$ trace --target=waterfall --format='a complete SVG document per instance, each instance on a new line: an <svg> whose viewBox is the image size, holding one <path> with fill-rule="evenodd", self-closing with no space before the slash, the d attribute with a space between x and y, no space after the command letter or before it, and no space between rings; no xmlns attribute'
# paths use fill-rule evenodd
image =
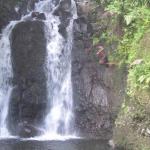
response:
<svg viewBox="0 0 150 150"><path fill-rule="evenodd" d="M59 17L53 15L53 11L57 8L52 2L52 1L47 0L47 1L39 3L36 4L36 11L44 12L46 14L46 18L45 25L46 25L45 30L47 41L47 55L46 66L45 70L47 75L47 83L48 95L47 95L49 103L48 106L48 113L45 120L45 136L48 137L52 137L50 136L56 137L60 135L67 135L74 134L72 130L71 125L73 121L73 114L72 110L73 104L72 93L71 72L71 53L73 37L73 21L76 17L76 6L74 1L72 0L70 10L72 14L69 24L67 28L67 38L65 39L59 32L59 24L61 23Z"/></svg>
<svg viewBox="0 0 150 150"><path fill-rule="evenodd" d="M67 36L65 39L59 32L59 26L61 22L59 16L52 15L54 11L57 7L54 0L44 0L42 1L38 1L35 5L35 11L39 12L44 13L46 17L45 23L45 33L47 41L47 57L45 67L45 71L47 78L47 92L48 90L47 97L48 101L47 112L47 116L45 116L45 120L43 126L40 128L44 128L44 136L49 137L55 137L61 135L73 135L73 110L72 112L73 104L72 94L71 71L71 52L73 41L73 21L77 16L75 0L71 0L70 10L71 16L69 20L68 26L66 28ZM0 38L0 137L7 137L11 136L7 127L7 117L9 106L9 101L12 89L13 89L12 82L13 75L11 59L11 53L10 42L9 38L12 30L15 25L20 22L24 20L30 16L32 12L22 17L20 21L11 21L8 26L4 29L1 37ZM57 4L59 5L61 1Z"/></svg>
<svg viewBox="0 0 150 150"><path fill-rule="evenodd" d="M11 81L13 76L12 70L11 59L11 55L10 44L9 37L13 28L16 23L15 21L13 22L12 22L3 30L2 35L0 41L0 137L6 137L10 135L8 129L7 130L7 125L6 120L8 112L9 101L12 89Z"/></svg>

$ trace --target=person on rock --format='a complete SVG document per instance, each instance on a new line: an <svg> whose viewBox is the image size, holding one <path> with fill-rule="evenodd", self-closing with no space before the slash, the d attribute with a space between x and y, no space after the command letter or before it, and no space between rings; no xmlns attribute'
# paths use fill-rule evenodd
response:
<svg viewBox="0 0 150 150"><path fill-rule="evenodd" d="M107 67L111 67L116 66L116 63L110 63L108 59L108 57L103 47L104 46L98 46L98 52L96 53L99 58L99 62L101 65L105 65Z"/></svg>
<svg viewBox="0 0 150 150"><path fill-rule="evenodd" d="M99 63L106 66L107 67L109 67L109 63L108 58L105 51L104 50L103 46L98 46L98 52L96 53L99 58Z"/></svg>

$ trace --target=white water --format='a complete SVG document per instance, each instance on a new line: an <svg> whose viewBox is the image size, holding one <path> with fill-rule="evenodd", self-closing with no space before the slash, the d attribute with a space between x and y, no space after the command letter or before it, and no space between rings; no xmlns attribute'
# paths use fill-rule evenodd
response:
<svg viewBox="0 0 150 150"><path fill-rule="evenodd" d="M13 75L12 70L11 59L11 55L10 46L9 37L13 28L16 23L17 22L12 22L3 30L1 39L0 40L0 137L5 137L9 136L9 132L8 132L6 120L8 112L9 102L10 96L12 89L11 82Z"/></svg>
<svg viewBox="0 0 150 150"><path fill-rule="evenodd" d="M42 138L51 139L60 138L63 136L70 137L74 132L72 128L73 120L73 114L72 110L73 104L72 94L71 71L71 53L73 37L73 21L76 17L76 9L75 2L72 0L72 4L70 8L71 14L72 12L72 17L70 18L70 22L67 28L67 39L63 38L58 31L58 26L60 23L59 17L57 17L52 14L56 7L52 2L52 0L46 0L36 3L35 11L44 12L46 16L45 25L46 25L45 30L47 41L47 57L45 70L47 75L47 87L48 95L47 95L49 103L48 109L48 113L46 117L44 125L42 127L46 131ZM7 128L7 122L6 118L8 113L9 101L12 89L11 80L13 76L12 70L11 59L11 53L9 37L13 28L17 23L22 21L31 14L22 17L21 21L12 21L4 30L1 37L0 42L0 138L5 137L11 137L11 136Z"/></svg>
<svg viewBox="0 0 150 150"><path fill-rule="evenodd" d="M46 15L46 23L45 21L46 28L45 28L47 40L47 58L46 65L47 81L48 97L49 105L48 107L49 111L47 116L45 120L45 133L43 137L44 138L59 138L63 136L73 135L73 132L71 128L72 127L73 117L72 109L73 105L72 93L71 72L71 53L73 37L73 21L76 16L76 9L75 2L72 0L72 4L70 8L70 10L72 13L72 17L70 18L70 22L67 28L67 39L64 39L60 33L58 31L58 26L60 23L59 17L55 16L52 14L56 7L54 6L50 0L47 0L47 1L39 3L36 6L36 11L44 12Z"/></svg>

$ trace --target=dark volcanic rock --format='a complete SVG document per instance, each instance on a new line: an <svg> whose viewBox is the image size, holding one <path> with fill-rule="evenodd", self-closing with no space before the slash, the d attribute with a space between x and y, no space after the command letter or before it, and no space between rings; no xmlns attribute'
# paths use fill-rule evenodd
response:
<svg viewBox="0 0 150 150"><path fill-rule="evenodd" d="M17 4L18 9L18 13L21 15L26 15L28 12L29 11L35 10L34 9L36 1L37 2L39 1L37 0L21 0L23 1L19 1Z"/></svg>
<svg viewBox="0 0 150 150"><path fill-rule="evenodd" d="M8 21L15 20L16 20L20 18L20 15L16 12L14 8L16 3L15 2L14 0L0 0L0 33L2 29L3 28L10 22Z"/></svg>
<svg viewBox="0 0 150 150"><path fill-rule="evenodd" d="M35 126L30 125L28 122L25 121L19 124L19 131L18 132L21 137L33 137L33 135L37 135L37 133L40 134L44 133L43 132L41 129Z"/></svg>
<svg viewBox="0 0 150 150"><path fill-rule="evenodd" d="M76 128L81 136L90 137L110 138L112 134L112 122L109 108L110 104L110 100L108 97L109 93L108 95L109 90L103 82L102 76L102 72L106 69L102 66L100 66L95 63L92 60L84 50L83 42L81 41L76 41L72 52L72 72L73 92L74 104L75 120L75 124Z"/></svg>
<svg viewBox="0 0 150 150"><path fill-rule="evenodd" d="M44 13L40 13L37 17L37 19L44 20L46 20L45 14Z"/></svg>
<svg viewBox="0 0 150 150"><path fill-rule="evenodd" d="M74 30L75 35L75 39L73 48L72 53L72 73L73 95L74 103L75 123L75 127L78 132L80 136L87 137L94 137L108 139L112 138L112 134L117 108L121 102L123 91L123 87L125 87L123 77L119 71L118 67L106 67L98 63L96 56L96 48L94 51L91 47L92 44L89 37L88 32L84 31L84 35L82 30L76 30L76 26ZM89 47L89 51L85 50Z"/></svg>
<svg viewBox="0 0 150 150"><path fill-rule="evenodd" d="M59 16L60 20L61 20L61 24L59 26L59 31L62 35L62 36L66 38L67 34L66 28L68 25L70 20L71 14L72 16L71 11L71 0L64 0L60 1L59 5L54 12L54 15Z"/></svg>
<svg viewBox="0 0 150 150"><path fill-rule="evenodd" d="M75 35L76 33L76 38L79 34L82 35L80 34L88 36L92 36L93 32L93 28L89 21L84 17L78 17L74 22L74 30L76 31Z"/></svg>
<svg viewBox="0 0 150 150"><path fill-rule="evenodd" d="M31 128L31 126L34 127L34 125L42 123L43 117L45 116L46 104L47 100L46 99L46 80L44 68L46 53L46 41L44 33L44 24L40 21L29 21L25 22L21 22L14 27L11 37L12 59L14 78L14 89L13 89L9 106L9 115L8 122L10 131L14 135L29 136L33 136L38 134L38 130ZM30 128L30 129L23 125L20 125L26 122L26 124L30 124Z"/></svg>
<svg viewBox="0 0 150 150"><path fill-rule="evenodd" d="M112 138L112 134L113 130L114 122L123 98L125 89L125 68L119 69L116 64L112 67L106 67L98 63L98 58L96 55L97 49L93 44L93 40L91 37L93 33L99 37L103 31L107 31L109 25L110 26L109 22L103 23L104 17L102 17L104 12L98 6L98 10L100 17L94 17L94 14L90 12L83 1L79 0L77 7L78 9L78 17L74 23L74 44L72 52L72 82L73 88L74 110L75 118L74 123L75 121L75 127L79 135L85 137L89 137L109 139ZM101 38L98 44L104 46L105 51L107 52L111 49L115 50L115 46L107 44ZM100 22L95 28L93 22L99 22L99 18L102 18ZM86 8L86 11L82 10ZM108 20L108 17L105 18ZM90 2L89 0L86 1Z"/></svg>
<svg viewBox="0 0 150 150"><path fill-rule="evenodd" d="M46 17L44 13L34 12L32 12L30 18L31 16L31 19L44 20L46 20Z"/></svg>
<svg viewBox="0 0 150 150"><path fill-rule="evenodd" d="M0 0L0 33L1 31L10 21L15 20L20 20L21 16L27 14L27 9L31 11L32 10L34 9L34 4L39 0L23 0L19 1L13 0Z"/></svg>

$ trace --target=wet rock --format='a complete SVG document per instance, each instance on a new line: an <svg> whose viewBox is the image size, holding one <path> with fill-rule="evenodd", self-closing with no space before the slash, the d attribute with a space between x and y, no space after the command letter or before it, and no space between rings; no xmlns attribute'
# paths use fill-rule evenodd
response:
<svg viewBox="0 0 150 150"><path fill-rule="evenodd" d="M117 110L117 102L119 106L122 96L119 91L123 89L119 86L124 84L119 73L116 68L106 68L105 66L101 65L96 62L96 54L94 55L95 50L91 50L88 52L84 49L87 47L87 43L91 43L90 39L87 35L87 30L80 38L74 28L75 37L74 46L72 52L72 77L73 93L74 105L75 123L75 127L78 132L80 136L86 137L99 138L110 139L112 136L112 131L114 124L115 117L114 116L114 111ZM85 43L85 39L87 40Z"/></svg>
<svg viewBox="0 0 150 150"><path fill-rule="evenodd" d="M34 9L34 7L35 3L39 0L25 0L19 1L13 0L9 1L11 0L0 0L0 33L2 30L10 21L15 20L20 20L21 16L27 14L29 9L29 11L30 11Z"/></svg>
<svg viewBox="0 0 150 150"><path fill-rule="evenodd" d="M27 15L22 18L24 21L28 21L41 20L46 20L46 17L44 13L35 12L31 12L33 13Z"/></svg>
<svg viewBox="0 0 150 150"><path fill-rule="evenodd" d="M16 20L20 18L20 16L15 10L15 6L16 2L14 0L8 1L10 0L0 0L0 33L4 27L10 22L8 21L15 20Z"/></svg>
<svg viewBox="0 0 150 150"><path fill-rule="evenodd" d="M34 10L35 6L35 3L39 1L37 0L23 0L19 2L18 2L17 6L18 8L18 12L20 15L24 15L28 13L28 11L30 11Z"/></svg>
<svg viewBox="0 0 150 150"><path fill-rule="evenodd" d="M61 0L60 3L58 10L59 9L63 11L68 11L69 12L70 11L71 1L72 0Z"/></svg>
<svg viewBox="0 0 150 150"><path fill-rule="evenodd" d="M13 78L14 88L10 100L8 120L9 128L13 135L18 135L23 136L25 132L25 136L34 136L38 134L35 129L33 132L31 127L30 129L30 133L26 132L26 127L22 126L22 128L18 125L24 122L28 122L31 126L40 125L42 122L45 115L46 105L47 102L46 97L46 80L44 68L46 56L46 42L44 30L44 24L40 21L28 21L26 22L21 22L17 24L14 28L10 39L11 43L12 52L12 59L14 79Z"/></svg>
<svg viewBox="0 0 150 150"><path fill-rule="evenodd" d="M81 34L85 35L86 34L88 36L92 36L93 32L93 28L91 24L92 23L89 23L87 19L84 17L78 17L74 22L74 30L76 33L76 37L78 32L78 34Z"/></svg>
<svg viewBox="0 0 150 150"><path fill-rule="evenodd" d="M40 13L37 18L41 20L46 20L46 18L44 13Z"/></svg>
<svg viewBox="0 0 150 150"><path fill-rule="evenodd" d="M67 35L67 33L66 29L69 24L70 18L72 14L71 13L71 1L69 0L63 0L61 1L60 1L59 5L56 10L55 10L53 14L57 16L59 16L61 22L59 26L59 31L65 39Z"/></svg>
<svg viewBox="0 0 150 150"><path fill-rule="evenodd" d="M79 132L81 136L90 137L101 137L110 139L109 138L111 137L112 131L111 132L112 126L110 116L109 105L108 92L105 86L101 83L99 79L95 79L94 74L93 74L96 70L97 69L94 64L91 65L92 62L85 62L82 64L82 68L79 73L73 74L72 73L73 87L73 92L74 102L75 108L74 106L75 118L75 122L76 128ZM74 70L75 65L72 69ZM98 76L97 74L96 72L96 76Z"/></svg>
<svg viewBox="0 0 150 150"><path fill-rule="evenodd" d="M32 12L31 16L34 20L34 18L37 19L42 20L46 20L46 17L44 13L34 12Z"/></svg>
<svg viewBox="0 0 150 150"><path fill-rule="evenodd" d="M24 138L28 137L32 137L33 135L37 135L38 134L39 135L43 133L43 131L39 128L35 126L31 125L27 122L22 122L24 123L20 123L19 126L19 135L22 137L26 137Z"/></svg>
<svg viewBox="0 0 150 150"><path fill-rule="evenodd" d="M86 33L87 31L87 22L86 18L82 17L80 17L76 19L74 25L75 26L75 30L81 33Z"/></svg>
<svg viewBox="0 0 150 150"><path fill-rule="evenodd" d="M60 24L59 27L58 33L59 32L65 39L67 37L66 26L64 24Z"/></svg>
<svg viewBox="0 0 150 150"><path fill-rule="evenodd" d="M85 0L87 1L83 0L79 0L76 2L77 6L77 10L78 16L81 16L88 17L89 12L90 12L92 7L92 3L91 0Z"/></svg>

